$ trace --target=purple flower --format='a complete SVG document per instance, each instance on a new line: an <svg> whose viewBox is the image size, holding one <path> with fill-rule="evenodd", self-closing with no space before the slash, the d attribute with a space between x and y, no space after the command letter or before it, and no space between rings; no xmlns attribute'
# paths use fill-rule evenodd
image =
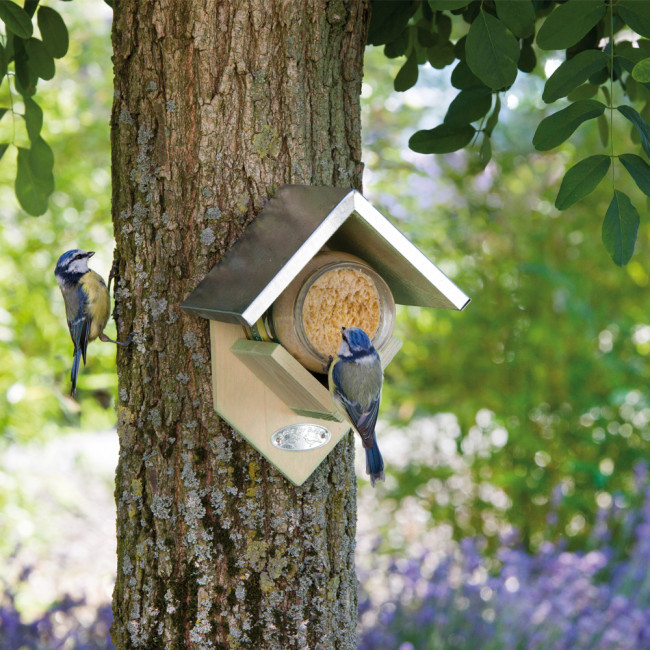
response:
<svg viewBox="0 0 650 650"><path fill-rule="evenodd" d="M497 555L500 565L488 574L487 567L494 567L494 560L484 555L481 539L464 538L457 548L441 558L430 577L422 573L423 557L395 560L385 578L387 584L402 582L407 588L393 596L388 603L376 603L371 606L377 611L393 613L379 618L367 629L361 621L359 634L363 649L462 648L544 649L565 650L636 650L650 645L650 491L644 495L645 484L639 490L644 500L637 508L625 507L622 498L614 499L618 506L598 514L599 533L590 536L588 552L568 551L565 541L544 542L535 555L515 546L517 538L502 539ZM640 467L637 473L640 482L646 478Z"/></svg>

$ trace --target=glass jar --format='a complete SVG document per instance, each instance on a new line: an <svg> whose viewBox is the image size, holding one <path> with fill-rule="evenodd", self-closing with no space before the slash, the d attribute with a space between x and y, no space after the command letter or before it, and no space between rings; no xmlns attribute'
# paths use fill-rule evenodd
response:
<svg viewBox="0 0 650 650"><path fill-rule="evenodd" d="M393 333L395 321L395 303L388 285L370 266L358 257L346 253L326 251L317 254L305 267L278 298L264 317L249 330L249 338L278 341L305 367L317 373L325 373L331 356L337 353L341 339L341 327L360 327L368 334L378 352L388 343Z"/></svg>

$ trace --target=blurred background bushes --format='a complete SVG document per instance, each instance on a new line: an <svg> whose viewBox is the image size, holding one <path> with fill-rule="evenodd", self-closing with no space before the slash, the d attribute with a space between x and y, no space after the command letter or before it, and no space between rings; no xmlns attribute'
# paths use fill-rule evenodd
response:
<svg viewBox="0 0 650 650"><path fill-rule="evenodd" d="M543 540L566 536L573 547L585 544L599 506L610 507L615 496L628 494L633 484L633 464L650 453L650 302L647 295L650 272L650 222L643 218L636 253L624 269L611 265L600 240L600 219L611 198L611 176L606 177L594 194L562 214L553 207L563 169L601 146L596 124L583 126L575 145L566 143L558 152L541 155L531 147L532 127L540 118L543 77L520 78L503 98L502 122L495 131L495 156L482 173L474 174L479 151L432 157L408 151L406 141L419 124L435 123L447 105L450 86L443 73L428 70L423 87L396 94L389 83L394 72L377 47L367 49L364 90L365 191L473 300L463 313L403 307L398 316L397 335L406 343L388 370L382 411L395 426L404 427L403 448L409 448L409 422L440 412L454 414L459 429L452 441L472 476L461 494L450 502L448 484L458 479L445 463L419 462L416 452L407 465L396 471L388 456L387 470L395 479L387 483L386 495L395 508L406 496L416 493L436 521L452 522L457 536L482 534L493 540L504 524L518 527L528 548L538 548ZM623 150L631 132L623 120L615 124L616 146ZM625 189L629 180L617 164L617 182Z"/></svg>

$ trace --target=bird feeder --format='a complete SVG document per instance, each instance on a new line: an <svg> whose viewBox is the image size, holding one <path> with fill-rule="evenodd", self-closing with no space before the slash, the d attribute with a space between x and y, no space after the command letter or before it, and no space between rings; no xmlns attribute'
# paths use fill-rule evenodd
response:
<svg viewBox="0 0 650 650"><path fill-rule="evenodd" d="M213 397L215 411L297 486L303 483L350 428L334 408L327 387L326 368L329 355L337 352L341 326L360 326L370 335L385 367L402 345L392 334L395 303L462 310L470 299L357 191L343 188L284 185L244 233L180 306L189 313L210 320Z"/></svg>

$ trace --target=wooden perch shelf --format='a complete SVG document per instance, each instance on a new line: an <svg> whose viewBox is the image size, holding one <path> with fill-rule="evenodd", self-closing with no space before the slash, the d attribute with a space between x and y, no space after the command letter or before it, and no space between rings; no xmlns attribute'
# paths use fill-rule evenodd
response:
<svg viewBox="0 0 650 650"><path fill-rule="evenodd" d="M232 353L267 386L296 414L333 421L342 421L342 418L333 405L329 391L280 344L239 339L231 347ZM399 339L392 337L380 354L384 369L403 345Z"/></svg>
<svg viewBox="0 0 650 650"><path fill-rule="evenodd" d="M329 392L322 384L279 344L241 339L235 342L231 348L232 352L296 414L336 421L343 421L335 410Z"/></svg>

